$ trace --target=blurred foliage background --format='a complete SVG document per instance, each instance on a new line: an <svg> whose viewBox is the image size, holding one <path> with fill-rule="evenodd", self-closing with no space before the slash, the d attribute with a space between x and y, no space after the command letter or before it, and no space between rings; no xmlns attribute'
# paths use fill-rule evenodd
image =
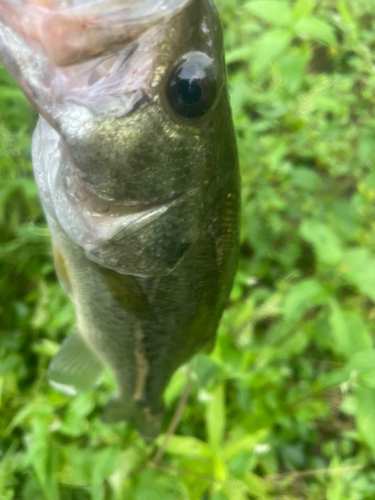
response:
<svg viewBox="0 0 375 500"><path fill-rule="evenodd" d="M363 500L375 498L375 234L374 227L375 173L372 168L375 154L375 65L375 3L370 0L217 0L225 31L229 82L242 171L243 197L241 258L236 282L219 330L217 346L211 356L201 355L176 373L166 393L166 424L171 420L189 372L192 378L190 397L176 435L169 440L165 455L156 467L151 461L162 441L146 445L128 425L104 426L100 421L100 412L114 387L109 375L97 391L69 399L49 389L45 369L63 337L73 329L74 311L55 278L49 236L36 191L30 161L30 137L37 117L4 68L0 70L0 500L51 500L269 500Z"/></svg>

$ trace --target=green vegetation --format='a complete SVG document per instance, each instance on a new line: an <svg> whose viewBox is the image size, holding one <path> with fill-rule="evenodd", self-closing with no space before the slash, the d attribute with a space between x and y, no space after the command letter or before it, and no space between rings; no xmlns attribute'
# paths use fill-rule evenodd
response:
<svg viewBox="0 0 375 500"><path fill-rule="evenodd" d="M220 327L217 345L211 356L200 355L174 377L166 393L166 424L171 420L189 372L192 380L190 396L181 422L157 468L150 463L163 439L147 445L127 425L105 426L100 421L100 412L114 387L109 375L98 390L71 399L48 388L45 367L74 322L73 308L55 280L49 236L40 206L30 164L30 135L37 117L4 69L0 69L0 454L0 500L250 500L373 500L375 496L375 233L374 228L375 173L372 168L375 151L375 77L373 52L375 48L375 3L370 0L250 0L218 0L226 35L229 80L242 169L243 199L241 261L230 304Z"/></svg>

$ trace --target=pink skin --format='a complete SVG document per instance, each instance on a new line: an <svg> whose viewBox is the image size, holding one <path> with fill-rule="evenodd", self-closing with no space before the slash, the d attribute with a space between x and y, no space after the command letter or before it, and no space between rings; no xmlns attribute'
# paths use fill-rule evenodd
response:
<svg viewBox="0 0 375 500"><path fill-rule="evenodd" d="M112 53L134 40L137 36L148 28L148 23L130 28L125 28L120 24L106 23L106 18L98 15L91 16L75 13L71 9L64 12L55 11L51 9L48 0L29 0L22 6L10 3L6 0L0 0L0 19L26 39L31 39L39 43L50 60L57 66L62 67L82 63L96 57Z"/></svg>

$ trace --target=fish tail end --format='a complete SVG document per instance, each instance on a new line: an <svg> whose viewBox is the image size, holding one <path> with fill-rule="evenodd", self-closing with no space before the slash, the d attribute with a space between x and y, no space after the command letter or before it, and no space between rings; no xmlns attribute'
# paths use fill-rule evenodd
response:
<svg viewBox="0 0 375 500"><path fill-rule="evenodd" d="M102 421L107 424L113 424L121 421L125 421L134 426L145 441L151 442L160 434L162 425L163 415L163 409L153 410L149 406L141 405L134 401L127 402L119 398L114 398L106 406L102 415Z"/></svg>

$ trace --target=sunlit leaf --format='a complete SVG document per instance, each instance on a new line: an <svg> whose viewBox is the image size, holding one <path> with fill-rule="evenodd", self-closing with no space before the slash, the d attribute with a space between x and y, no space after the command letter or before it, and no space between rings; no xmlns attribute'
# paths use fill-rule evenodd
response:
<svg viewBox="0 0 375 500"><path fill-rule="evenodd" d="M133 499L136 500L189 500L188 494L182 483L175 476L164 474L157 471L150 470L142 472L139 476Z"/></svg>
<svg viewBox="0 0 375 500"><path fill-rule="evenodd" d="M245 476L243 480L247 487L250 494L256 498L263 499L265 500L267 497L267 492L268 488L266 482L260 477L253 473L249 472Z"/></svg>
<svg viewBox="0 0 375 500"><path fill-rule="evenodd" d="M224 383L220 383L215 389L211 397L206 404L206 414L205 414L207 438L209 444L213 447L219 447L221 444L224 436L226 415L225 400L225 387Z"/></svg>
<svg viewBox="0 0 375 500"><path fill-rule="evenodd" d="M308 279L294 285L285 297L284 304L284 317L286 322L294 322L300 319L305 312L325 302L329 296L327 291L316 279Z"/></svg>
<svg viewBox="0 0 375 500"><path fill-rule="evenodd" d="M257 432L253 434L249 435L245 435L238 438L230 440L227 444L224 451L224 455L226 459L230 459L240 453L252 451L254 450L255 445L263 441L269 433L269 429L262 429Z"/></svg>
<svg viewBox="0 0 375 500"><path fill-rule="evenodd" d="M290 7L289 2L281 0L251 0L244 5L245 10L249 12L263 20L275 25L282 26L289 25L292 21L292 11Z"/></svg>
<svg viewBox="0 0 375 500"><path fill-rule="evenodd" d="M329 45L334 45L336 42L336 38L333 30L331 26L324 21L311 17L299 20L294 27L295 31L300 35L317 41L325 43Z"/></svg>
<svg viewBox="0 0 375 500"><path fill-rule="evenodd" d="M343 271L347 280L358 288L360 292L366 295L375 301L375 257L365 248L355 248L345 252L343 259Z"/></svg>
<svg viewBox="0 0 375 500"><path fill-rule="evenodd" d="M175 435L170 437L167 444L167 452L173 455L212 457L214 453L212 449L208 445L202 441L194 437L184 436L179 436Z"/></svg>
<svg viewBox="0 0 375 500"><path fill-rule="evenodd" d="M369 349L373 346L373 341L370 332L364 323L363 320L356 310L342 310L336 301L332 300L330 306L331 307L330 320L331 332L333 340L333 349L344 356L349 360L356 352Z"/></svg>
<svg viewBox="0 0 375 500"><path fill-rule="evenodd" d="M364 443L369 446L373 454L375 454L375 435L374 431L375 425L375 389L360 385L356 391L357 405L357 420L358 430Z"/></svg>
<svg viewBox="0 0 375 500"><path fill-rule="evenodd" d="M360 351L354 354L350 360L347 366L349 370L354 370L358 375L361 381L365 386L375 389L375 349L368 349L366 350Z"/></svg>
<svg viewBox="0 0 375 500"><path fill-rule="evenodd" d="M329 226L318 221L310 219L311 220L304 220L300 228L301 236L307 241L312 244L319 260L325 263L333 265L336 264L340 261L342 254L342 250L339 238Z"/></svg>
<svg viewBox="0 0 375 500"><path fill-rule="evenodd" d="M254 76L258 76L266 69L268 65L284 52L286 48L290 43L292 39L292 35L288 30L276 29L263 34L254 44L254 52L251 59L251 71Z"/></svg>

